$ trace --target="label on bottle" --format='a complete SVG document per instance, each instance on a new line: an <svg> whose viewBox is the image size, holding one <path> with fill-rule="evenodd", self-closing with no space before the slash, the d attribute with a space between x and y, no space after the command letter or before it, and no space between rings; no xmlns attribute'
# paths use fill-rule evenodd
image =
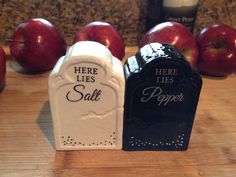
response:
<svg viewBox="0 0 236 177"><path fill-rule="evenodd" d="M180 23L184 25L191 31L193 31L194 24L198 7L197 5L193 6L184 6L176 8L177 7L163 7L162 10L163 17L163 21L175 21Z"/></svg>

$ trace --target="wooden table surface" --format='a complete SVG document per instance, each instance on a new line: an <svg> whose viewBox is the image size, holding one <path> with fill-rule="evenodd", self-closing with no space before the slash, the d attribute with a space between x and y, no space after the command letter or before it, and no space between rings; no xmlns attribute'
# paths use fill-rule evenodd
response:
<svg viewBox="0 0 236 177"><path fill-rule="evenodd" d="M151 151L125 152L121 150L93 151L56 151L54 145L53 127L48 98L48 90L47 81L49 72L43 74L33 75L19 72L19 68L12 62L8 62L7 73L7 84L5 89L0 95L0 177L75 177L79 176L84 177L129 177L133 176L138 177L142 177L146 176L153 177L159 176L164 177L236 177L236 74L225 78L203 78L203 86L197 111L193 128L189 150L182 152L169 152ZM128 48L126 57L132 55L136 48Z"/></svg>

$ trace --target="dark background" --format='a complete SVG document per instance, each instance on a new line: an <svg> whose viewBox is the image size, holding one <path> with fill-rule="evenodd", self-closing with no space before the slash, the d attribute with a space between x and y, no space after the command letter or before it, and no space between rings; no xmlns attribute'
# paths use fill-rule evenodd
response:
<svg viewBox="0 0 236 177"><path fill-rule="evenodd" d="M30 18L37 17L46 18L55 25L64 36L68 44L71 45L75 31L91 21L98 20L109 22L114 25L121 34L125 41L126 45L137 45L137 43L140 39L145 31L146 17L148 16L147 11L148 0L0 0L0 43L5 44L5 39L11 35L18 24ZM202 27L214 22L223 22L232 26L236 27L236 0L200 0L200 4L194 32L195 33ZM159 4L162 0L158 0Z"/></svg>

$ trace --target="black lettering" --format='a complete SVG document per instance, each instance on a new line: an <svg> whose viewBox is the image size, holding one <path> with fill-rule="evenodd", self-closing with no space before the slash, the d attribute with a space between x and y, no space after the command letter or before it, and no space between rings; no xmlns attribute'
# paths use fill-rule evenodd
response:
<svg viewBox="0 0 236 177"><path fill-rule="evenodd" d="M91 95L92 94L88 93L84 96L84 100L87 101L91 100Z"/></svg>
<svg viewBox="0 0 236 177"><path fill-rule="evenodd" d="M83 93L78 90L80 86L81 87L83 91L85 88L85 86L80 84L77 84L79 85L75 85L73 88L73 92L74 91L78 93L78 97L77 97L74 99L70 98L71 92L72 91L68 91L68 93L66 95L66 99L71 102L76 102L80 101L83 97Z"/></svg>
<svg viewBox="0 0 236 177"><path fill-rule="evenodd" d="M86 67L82 67L82 73L85 74L86 74Z"/></svg>
<svg viewBox="0 0 236 177"><path fill-rule="evenodd" d="M86 82L90 82L90 76L85 76L86 80Z"/></svg>
<svg viewBox="0 0 236 177"><path fill-rule="evenodd" d="M87 101L96 101L100 100L101 92L101 90L95 89L93 92L89 93L84 93L83 91L85 90L85 86L81 84L79 84L74 86L72 92L71 90L67 92L66 97L67 100L71 102L77 102L82 100ZM72 95L73 92L73 97Z"/></svg>
<svg viewBox="0 0 236 177"><path fill-rule="evenodd" d="M92 101L98 101L100 99L101 91L102 90L95 89L92 96Z"/></svg>
<svg viewBox="0 0 236 177"><path fill-rule="evenodd" d="M88 68L87 70L87 74L93 74L92 69L93 68Z"/></svg>
<svg viewBox="0 0 236 177"><path fill-rule="evenodd" d="M95 82L95 77L93 76L91 76L91 81L92 83Z"/></svg>
<svg viewBox="0 0 236 177"><path fill-rule="evenodd" d="M97 72L97 68L93 68L93 74L95 75L99 74Z"/></svg>
<svg viewBox="0 0 236 177"><path fill-rule="evenodd" d="M74 67L74 73L80 73L80 67Z"/></svg>

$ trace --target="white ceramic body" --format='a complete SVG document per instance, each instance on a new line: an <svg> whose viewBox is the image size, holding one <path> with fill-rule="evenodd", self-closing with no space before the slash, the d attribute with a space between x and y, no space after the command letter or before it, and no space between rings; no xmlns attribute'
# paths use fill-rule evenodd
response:
<svg viewBox="0 0 236 177"><path fill-rule="evenodd" d="M96 42L84 41L75 44L69 49L65 56L60 58L54 68L49 77L49 91L50 103L53 121L56 150L77 150L100 149L122 149L123 117L124 94L125 82L122 64L117 58L113 57L108 49L104 46Z"/></svg>

